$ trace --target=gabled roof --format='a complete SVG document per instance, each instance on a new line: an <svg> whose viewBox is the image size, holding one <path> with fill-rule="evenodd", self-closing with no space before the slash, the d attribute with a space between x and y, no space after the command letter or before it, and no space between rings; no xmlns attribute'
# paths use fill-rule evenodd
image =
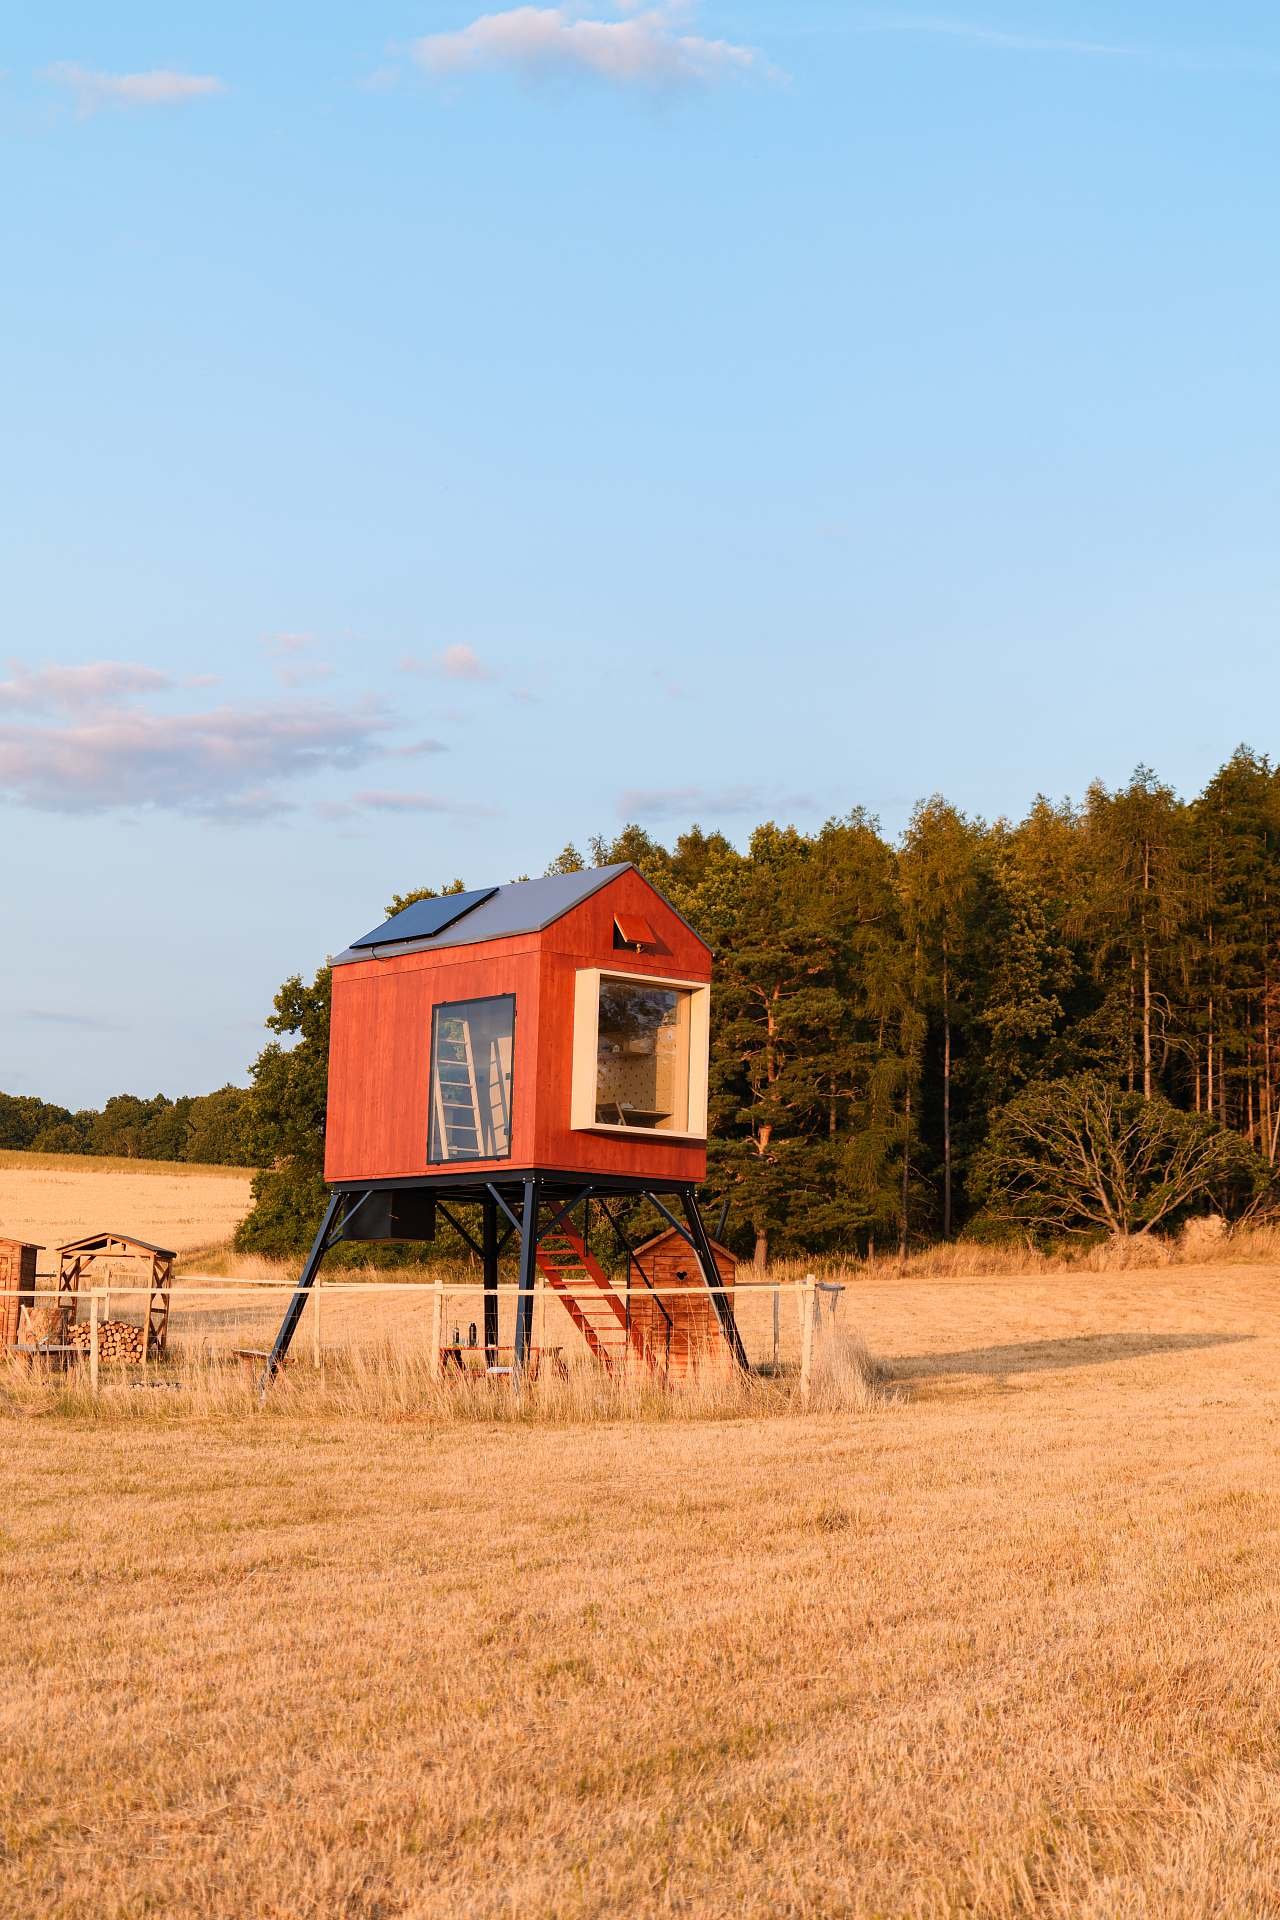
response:
<svg viewBox="0 0 1280 1920"><path fill-rule="evenodd" d="M176 1251L155 1246L128 1235L103 1230L60 1245L57 1251L61 1254L83 1252L105 1252L110 1250L111 1243L117 1243L123 1247L140 1254L157 1255L166 1259L176 1259Z"/></svg>
<svg viewBox="0 0 1280 1920"><path fill-rule="evenodd" d="M697 1264L697 1256L684 1234L677 1227L669 1227L656 1234L633 1250L633 1256L641 1256L668 1241L681 1239L688 1249L690 1258ZM724 1256L727 1261L736 1265L737 1257L732 1251L717 1240L709 1236L709 1242L715 1254Z"/></svg>
<svg viewBox="0 0 1280 1920"><path fill-rule="evenodd" d="M602 867L510 883L491 890L476 890L483 897L460 917L433 935L414 935L412 906L391 917L373 936L364 936L361 945L334 956L331 964L339 965L376 957L475 944L542 931L631 868L634 863L624 862Z"/></svg>

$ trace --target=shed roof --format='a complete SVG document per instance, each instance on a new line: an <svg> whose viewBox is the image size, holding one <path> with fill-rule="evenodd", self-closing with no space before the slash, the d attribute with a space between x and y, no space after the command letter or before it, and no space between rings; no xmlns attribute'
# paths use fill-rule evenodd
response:
<svg viewBox="0 0 1280 1920"><path fill-rule="evenodd" d="M60 1245L58 1250L60 1254L80 1252L105 1252L113 1242L137 1252L169 1259L176 1258L176 1251L155 1246L131 1236L108 1230L103 1230Z"/></svg>
<svg viewBox="0 0 1280 1920"><path fill-rule="evenodd" d="M634 866L629 862L509 883L487 891L487 896L432 936L412 934L412 906L393 916L377 932L376 947L369 945L374 936L365 936L360 948L349 948L334 956L331 965L341 965L373 957L477 944L542 931ZM397 925L405 921L404 936L397 934Z"/></svg>
<svg viewBox="0 0 1280 1920"><path fill-rule="evenodd" d="M682 1240L688 1245L686 1237L677 1227L669 1227L656 1234L633 1250L633 1256L640 1256L656 1248L669 1240ZM736 1265L737 1256L720 1242L709 1236L709 1242L714 1253L718 1255L723 1255L726 1260ZM696 1258L693 1248L689 1247L690 1256Z"/></svg>

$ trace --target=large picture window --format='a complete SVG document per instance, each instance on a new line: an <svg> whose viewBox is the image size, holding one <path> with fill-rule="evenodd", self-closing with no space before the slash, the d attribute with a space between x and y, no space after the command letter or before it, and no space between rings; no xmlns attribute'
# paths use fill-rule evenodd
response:
<svg viewBox="0 0 1280 1920"><path fill-rule="evenodd" d="M686 1138L706 1137L708 989L700 984L607 974L590 968L579 973L575 1010L572 1124L575 1128L674 1135Z"/></svg>
<svg viewBox="0 0 1280 1920"><path fill-rule="evenodd" d="M686 1132L688 1116L689 991L607 978L601 982L597 1036L596 1122L668 1131Z"/></svg>
<svg viewBox="0 0 1280 1920"><path fill-rule="evenodd" d="M510 995L438 1005L433 1014L428 1162L435 1164L456 1160L477 1160L509 1157L511 1147L511 1113L515 996Z"/></svg>

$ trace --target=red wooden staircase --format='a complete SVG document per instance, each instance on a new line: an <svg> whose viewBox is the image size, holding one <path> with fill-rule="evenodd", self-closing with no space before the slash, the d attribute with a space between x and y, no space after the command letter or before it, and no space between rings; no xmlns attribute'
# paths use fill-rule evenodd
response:
<svg viewBox="0 0 1280 1920"><path fill-rule="evenodd" d="M550 1286L560 1296L570 1317L583 1336L589 1350L609 1374L615 1372L626 1358L629 1337L625 1302L572 1227L567 1224L541 1241L536 1252L537 1265Z"/></svg>

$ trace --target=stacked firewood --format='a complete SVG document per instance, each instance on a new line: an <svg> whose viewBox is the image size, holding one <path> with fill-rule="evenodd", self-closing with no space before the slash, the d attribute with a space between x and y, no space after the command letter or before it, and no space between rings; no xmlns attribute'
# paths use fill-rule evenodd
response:
<svg viewBox="0 0 1280 1920"><path fill-rule="evenodd" d="M143 1328L123 1321L109 1319L99 1323L99 1359L116 1361L141 1362L144 1354L144 1333ZM68 1344L88 1353L91 1347L91 1329L88 1322L78 1322L69 1327Z"/></svg>

